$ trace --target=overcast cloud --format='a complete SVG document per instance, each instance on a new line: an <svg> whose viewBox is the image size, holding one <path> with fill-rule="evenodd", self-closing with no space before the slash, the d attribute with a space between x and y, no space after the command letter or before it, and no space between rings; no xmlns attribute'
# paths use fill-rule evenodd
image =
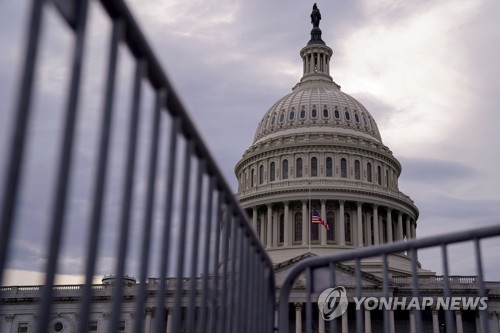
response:
<svg viewBox="0 0 500 333"><path fill-rule="evenodd" d="M499 129L500 45L500 2L493 0L454 1L450 0L413 2L392 0L376 1L317 1L322 14L321 26L324 39L334 52L331 64L333 79L347 92L364 104L377 121L383 141L404 166L399 181L401 191L411 196L420 210L417 233L424 236L500 223ZM311 2L216 0L128 0L129 5L228 180L236 192L234 166L251 143L260 118L275 101L290 91L300 78L302 67L299 51L309 40ZM39 173L51 165L41 161L55 151L63 92L68 74L62 69L71 55L64 52L71 44L71 37L63 31L63 24L49 12L44 31L45 45L38 75L42 92L36 100L38 117L31 130L37 134L31 146L32 151L41 151L32 163ZM82 109L90 110L80 117L80 130L86 138L78 140L79 154L75 164L80 176L73 187L72 222L85 221L90 209L91 173L86 166L93 165L95 157L89 147L94 147L97 129L93 128L101 102L100 95L109 25L102 17L99 6L93 3L89 28L93 47L88 50L85 71L86 83L83 87ZM0 59L0 167L3 173L5 148L22 40L25 25L26 1L7 0L0 5L0 40L3 46ZM33 244L33 225L47 221L49 203L44 196L53 179L41 178L26 171L31 190L25 194L19 216L22 221L19 239L19 251L12 266L17 269L33 269L42 263L40 248ZM499 260L498 242L482 245L491 249L486 267L488 279L500 280L500 268L490 266ZM424 252L419 257L425 267L441 272L440 264L434 259L435 254ZM474 264L470 262L452 266L452 274L474 274ZM120 198L109 197L107 217L111 220L118 214ZM80 255L77 250L68 250L68 266ZM124 60L122 77L129 77L132 66ZM118 133L114 142L118 147L126 142ZM71 270L65 273L73 274L80 269L78 259ZM119 87L122 96L128 96L130 87ZM125 110L128 102L125 97L119 102ZM126 126L126 115L117 118Z"/></svg>

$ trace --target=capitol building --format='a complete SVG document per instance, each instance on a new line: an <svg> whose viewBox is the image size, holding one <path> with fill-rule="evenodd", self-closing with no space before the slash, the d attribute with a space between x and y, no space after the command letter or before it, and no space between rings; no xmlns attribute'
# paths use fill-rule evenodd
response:
<svg viewBox="0 0 500 333"><path fill-rule="evenodd" d="M313 22L310 39L300 51L303 75L290 93L278 99L263 115L255 131L253 142L236 165L235 172L238 182L237 197L274 265L277 301L281 284L294 265L309 258L352 251L361 248L417 238L419 211L411 197L399 190L398 181L402 171L402 166L389 147L385 145L375 119L362 103L346 93L332 77L334 52L324 41L318 22ZM35 324L36 299L41 290L41 286L2 286L0 316L0 333L31 332ZM53 317L50 322L54 332L76 332L79 286L63 286L56 292ZM387 257L392 296L411 296L412 261L408 253L395 253ZM101 301L93 310L89 324L89 332L105 332L110 315L106 303L111 293L112 278L106 278L102 285L94 286L94 292ZM377 257L361 261L363 292L369 295L379 295L383 284L381 259ZM292 291L289 304L290 332L299 333L305 331L305 291L299 280ZM489 332L500 333L500 282L487 282ZM135 314L133 304L124 307L120 325L123 332L130 332L135 318L140 315L145 317L144 332L152 332L154 328L155 303L151 299L144 314ZM443 295L443 277L419 264L418 273L421 295ZM478 310L465 309L453 313L457 333L485 332L478 318ZM391 332L416 332L414 313L407 311L390 311ZM444 333L444 310L429 308L422 311L423 332ZM452 276L451 285L454 296L467 296L477 293L476 276ZM337 281L349 291L354 288L353 263L347 262L336 266ZM354 303L350 302L346 313L337 320L339 333L356 332ZM381 332L384 328L382 311L365 312L364 332ZM321 333L330 332L329 326L314 303L312 331ZM129 278L125 294L132 299L136 296L139 283ZM148 295L152 295L158 286L156 278L146 280ZM311 224L313 214L320 222ZM169 280L167 289L173 288L173 282ZM172 333L167 319L167 333Z"/></svg>

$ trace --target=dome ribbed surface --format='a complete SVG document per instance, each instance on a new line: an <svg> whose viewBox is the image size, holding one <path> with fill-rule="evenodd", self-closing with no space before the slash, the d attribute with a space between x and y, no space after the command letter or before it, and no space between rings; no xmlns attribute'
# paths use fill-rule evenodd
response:
<svg viewBox="0 0 500 333"><path fill-rule="evenodd" d="M313 126L322 131L329 132L341 132L345 134L367 136L381 142L381 137L374 119L362 104L348 94L343 93L335 83L322 80L309 80L298 84L291 93L278 100L265 114L258 126L253 143L269 136L284 135L291 131L295 131L305 128L310 131Z"/></svg>

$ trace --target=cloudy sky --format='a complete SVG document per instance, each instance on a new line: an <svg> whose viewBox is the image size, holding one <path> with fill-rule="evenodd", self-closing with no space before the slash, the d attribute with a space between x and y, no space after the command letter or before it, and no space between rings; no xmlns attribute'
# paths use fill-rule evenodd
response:
<svg viewBox="0 0 500 333"><path fill-rule="evenodd" d="M364 104L377 121L383 140L404 166L399 184L402 191L411 196L420 210L417 233L424 236L500 223L500 133L500 23L500 2L495 0L441 1L356 0L352 1L317 1L322 14L321 27L324 39L334 52L330 66L333 78L348 93ZM311 2L298 1L182 0L129 0L127 2L228 180L236 191L233 167L251 143L260 118L275 101L289 92L300 78L302 67L299 51L309 40ZM61 131L57 123L63 103L56 98L67 81L71 36L62 29L63 25L48 8L44 29L45 46L41 51L41 65L37 73L42 93L36 96L37 114L32 130L37 136L31 147L46 159L55 156L57 137L45 133ZM9 0L0 4L0 39L4 46L0 58L0 154L4 154L16 79L26 15L26 1ZM93 4L89 25L92 49L88 53L82 108L97 109L102 101L92 96L102 88L103 56L110 29L98 5ZM36 177L47 164L32 163L40 168L24 181L31 184L31 190L26 190L20 215L26 233L46 217L47 209L38 207L44 192L39 189L50 186L51 178ZM453 252L451 274L475 274L469 246ZM500 280L500 269L491 266L500 259L500 241L483 242L483 250L489 252L486 266L488 279ZM22 252L13 262L16 269L29 269L20 263L28 256L40 264L40 250L33 244L21 244ZM95 146L95 132L91 116L82 116L80 126L86 130L86 145ZM432 252L422 251L420 256L423 266L440 272L440 262ZM76 163L83 179L91 173L84 166L91 163L82 144L82 157ZM88 201L75 195L71 203L77 212L89 213ZM82 182L79 193L86 198L91 189ZM132 67L124 61L123 68Z"/></svg>

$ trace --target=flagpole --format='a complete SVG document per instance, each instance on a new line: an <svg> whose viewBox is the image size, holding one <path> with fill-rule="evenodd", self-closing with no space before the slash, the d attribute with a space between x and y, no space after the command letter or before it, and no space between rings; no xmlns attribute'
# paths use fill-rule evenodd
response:
<svg viewBox="0 0 500 333"><path fill-rule="evenodd" d="M310 181L309 183L309 252L311 252L311 228L312 220L311 203L311 192Z"/></svg>

